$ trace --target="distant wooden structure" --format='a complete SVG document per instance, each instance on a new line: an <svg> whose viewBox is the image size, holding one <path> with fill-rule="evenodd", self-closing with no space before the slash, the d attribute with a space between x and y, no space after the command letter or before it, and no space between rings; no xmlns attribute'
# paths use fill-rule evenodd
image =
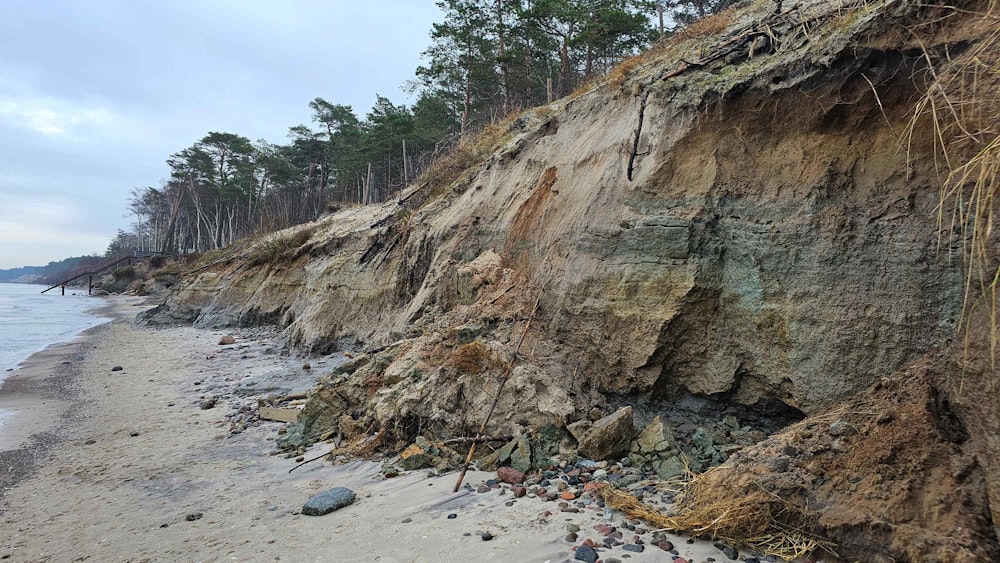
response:
<svg viewBox="0 0 1000 563"><path fill-rule="evenodd" d="M81 267L63 276L59 282L40 292L45 293L57 287L61 287L62 291L62 295L65 295L65 285L85 276L88 276L88 295L92 295L93 283L93 276L117 266L123 262L127 262L131 266L132 261L162 253L147 251L122 251L96 264Z"/></svg>

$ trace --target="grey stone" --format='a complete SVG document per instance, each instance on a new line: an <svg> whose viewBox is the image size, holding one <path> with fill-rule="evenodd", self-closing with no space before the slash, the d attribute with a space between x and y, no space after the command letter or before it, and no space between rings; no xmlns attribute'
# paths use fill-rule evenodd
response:
<svg viewBox="0 0 1000 563"><path fill-rule="evenodd" d="M606 417L599 419L587 433L579 445L579 450L582 455L591 459L600 460L619 457L627 453L631 442L635 435L635 430L632 419L633 414L631 406L627 406Z"/></svg>
<svg viewBox="0 0 1000 563"><path fill-rule="evenodd" d="M666 480L685 474L687 468L683 461L678 456L673 456L660 462L656 466L657 477Z"/></svg>
<svg viewBox="0 0 1000 563"><path fill-rule="evenodd" d="M342 508L351 504L355 501L355 493L350 489L343 487L336 487L311 497L304 505L302 511L302 515L319 516L324 515Z"/></svg>
<svg viewBox="0 0 1000 563"><path fill-rule="evenodd" d="M112 372L122 371L124 367L120 366L113 366L111 369Z"/></svg>
<svg viewBox="0 0 1000 563"><path fill-rule="evenodd" d="M838 437L852 435L857 433L857 431L853 425L842 420L838 420L830 424L829 429L830 436Z"/></svg>
<svg viewBox="0 0 1000 563"><path fill-rule="evenodd" d="M692 444L697 448L701 450L706 450L714 445L715 441L711 433L703 427L696 428L696 430L691 439Z"/></svg>
<svg viewBox="0 0 1000 563"><path fill-rule="evenodd" d="M576 548L574 559L575 560L583 561L587 563L595 563L598 559L598 555L595 549L585 544Z"/></svg>

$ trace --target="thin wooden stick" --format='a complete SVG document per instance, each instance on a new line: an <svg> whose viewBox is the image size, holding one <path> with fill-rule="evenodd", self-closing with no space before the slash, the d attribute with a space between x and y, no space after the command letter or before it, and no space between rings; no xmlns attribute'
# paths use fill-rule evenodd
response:
<svg viewBox="0 0 1000 563"><path fill-rule="evenodd" d="M490 409L481 426L476 438L482 438L485 434L486 428L493 414L498 403L504 387L512 372L519 352L528 331L537 311L543 291L544 290L540 290L535 302L530 316L524 330L521 335L514 352L514 356L504 373ZM474 440L471 445L458 480L452 492L458 492L470 465L478 442Z"/></svg>

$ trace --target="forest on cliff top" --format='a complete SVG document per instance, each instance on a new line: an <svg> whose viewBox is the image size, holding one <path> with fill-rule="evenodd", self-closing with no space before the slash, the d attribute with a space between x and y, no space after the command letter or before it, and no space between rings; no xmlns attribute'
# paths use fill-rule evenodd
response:
<svg viewBox="0 0 1000 563"><path fill-rule="evenodd" d="M383 95L363 117L353 107L318 97L309 102L313 123L290 126L286 144L252 139L233 132L212 132L168 157L170 176L158 185L133 189L129 207L136 220L128 231L120 230L109 244L108 252L131 249L181 253L220 249L244 237L267 233L317 218L329 205L374 203L387 199L477 131L517 113L573 93L621 62L680 30L689 23L732 5L732 0L441 0L442 20L430 30L430 44L423 54L425 62L402 87L417 97L412 105L396 104Z"/></svg>

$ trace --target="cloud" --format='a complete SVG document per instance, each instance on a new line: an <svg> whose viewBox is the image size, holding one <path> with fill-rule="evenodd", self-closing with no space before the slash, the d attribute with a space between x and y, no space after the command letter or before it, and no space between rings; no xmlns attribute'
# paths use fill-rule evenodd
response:
<svg viewBox="0 0 1000 563"><path fill-rule="evenodd" d="M62 198L30 197L0 193L0 209L5 210L0 222L0 247L4 248L0 268L18 267L28 264L39 264L64 257L102 252L110 239L110 234L94 232L81 224L81 215L74 205Z"/></svg>
<svg viewBox="0 0 1000 563"><path fill-rule="evenodd" d="M31 99L21 100L8 97L0 97L0 121L13 121L13 123L45 135L64 135L81 127L89 127L106 128L114 123L115 119L112 113L105 108L95 107L75 107L72 103L53 100L35 100Z"/></svg>

